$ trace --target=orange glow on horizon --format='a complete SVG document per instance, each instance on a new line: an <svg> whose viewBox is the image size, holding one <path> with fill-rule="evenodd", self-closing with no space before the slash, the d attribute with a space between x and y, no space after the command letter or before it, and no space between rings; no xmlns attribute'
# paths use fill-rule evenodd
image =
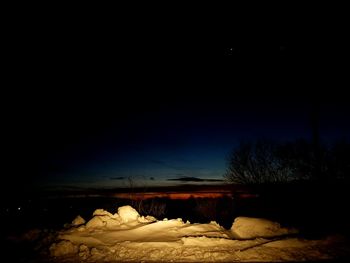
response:
<svg viewBox="0 0 350 263"><path fill-rule="evenodd" d="M232 197L232 193L228 191L223 191L219 192L159 192L137 193L117 193L113 195L113 197L131 199L138 200L142 200L154 198L160 198L179 199L183 200L191 198L213 198ZM241 199L242 198L248 198L253 197L255 196L247 193L240 194Z"/></svg>

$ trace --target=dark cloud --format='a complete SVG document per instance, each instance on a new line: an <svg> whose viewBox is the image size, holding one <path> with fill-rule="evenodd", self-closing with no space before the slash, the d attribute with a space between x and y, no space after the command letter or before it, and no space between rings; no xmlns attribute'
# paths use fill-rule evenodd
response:
<svg viewBox="0 0 350 263"><path fill-rule="evenodd" d="M175 181L192 182L221 182L224 180L218 179L205 179L194 177L180 177L178 178L172 178L167 180L170 181Z"/></svg>
<svg viewBox="0 0 350 263"><path fill-rule="evenodd" d="M148 178L153 181L154 180L156 179L153 177Z"/></svg>
<svg viewBox="0 0 350 263"><path fill-rule="evenodd" d="M123 177L111 177L108 179L113 180L123 180L127 178Z"/></svg>

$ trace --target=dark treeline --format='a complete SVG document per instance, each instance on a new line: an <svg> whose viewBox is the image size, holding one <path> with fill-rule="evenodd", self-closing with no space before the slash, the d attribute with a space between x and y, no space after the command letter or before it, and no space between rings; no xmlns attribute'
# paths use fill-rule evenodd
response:
<svg viewBox="0 0 350 263"><path fill-rule="evenodd" d="M264 140L258 140L254 142L249 142L241 143L239 147L232 152L228 159L228 166L225 178L230 182L238 184L284 183L288 182L309 180L314 182L349 181L350 177L350 143L345 140L327 144L323 143L314 144L302 139L292 142L280 143Z"/></svg>

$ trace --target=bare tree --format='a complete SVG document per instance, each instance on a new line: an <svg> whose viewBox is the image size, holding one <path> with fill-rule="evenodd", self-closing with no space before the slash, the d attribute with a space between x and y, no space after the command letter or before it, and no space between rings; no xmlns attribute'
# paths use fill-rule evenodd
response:
<svg viewBox="0 0 350 263"><path fill-rule="evenodd" d="M241 143L239 147L231 153L228 159L228 165L227 170L224 176L229 182L240 184L257 184L277 182L284 182L292 179L293 169L290 167L283 165L282 159L278 155L278 148L274 143L265 141L258 141L254 143Z"/></svg>

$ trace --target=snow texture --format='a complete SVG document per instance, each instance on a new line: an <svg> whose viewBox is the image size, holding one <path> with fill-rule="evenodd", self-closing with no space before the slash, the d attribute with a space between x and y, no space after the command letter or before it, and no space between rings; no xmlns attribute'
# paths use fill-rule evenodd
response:
<svg viewBox="0 0 350 263"><path fill-rule="evenodd" d="M235 219L231 229L234 236L240 239L250 239L262 237L268 238L273 237L285 235L298 233L299 232L295 229L282 228L279 223L275 222L265 219L259 218L239 217Z"/></svg>
<svg viewBox="0 0 350 263"><path fill-rule="evenodd" d="M66 255L75 254L78 252L78 246L69 241L65 240L61 241L62 242L52 244L50 248L50 251L53 256L57 257Z"/></svg>
<svg viewBox="0 0 350 263"><path fill-rule="evenodd" d="M184 223L182 219L168 219L160 221L151 216L141 217L136 210L129 206L118 207L118 213L113 214L101 209L96 210L93 214L93 218L84 225L60 231L56 242L52 244L50 248L51 256L60 262L207 262L248 261L252 262L281 261L298 261L331 259L332 255L327 253L329 246L333 246L337 239L317 240L306 240L285 236L296 231L291 229L283 228L277 223L264 219L241 217L236 218L231 229L227 230L215 222L211 222L207 224L192 224L188 222Z"/></svg>

